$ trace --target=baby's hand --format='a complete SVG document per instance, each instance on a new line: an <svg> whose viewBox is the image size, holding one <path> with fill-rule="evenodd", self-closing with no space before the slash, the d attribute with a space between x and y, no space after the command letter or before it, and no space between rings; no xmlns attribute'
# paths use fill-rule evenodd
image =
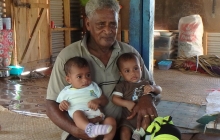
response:
<svg viewBox="0 0 220 140"><path fill-rule="evenodd" d="M154 92L154 87L151 85L148 85L144 86L144 92L145 94L150 92Z"/></svg>
<svg viewBox="0 0 220 140"><path fill-rule="evenodd" d="M92 100L88 102L88 106L90 109L97 110L99 108L99 104L96 102L96 98L95 100Z"/></svg>
<svg viewBox="0 0 220 140"><path fill-rule="evenodd" d="M131 113L133 109L133 108L135 105L136 104L132 101L127 101L126 105L127 103L126 107Z"/></svg>
<svg viewBox="0 0 220 140"><path fill-rule="evenodd" d="M69 107L69 105L68 101L64 100L59 104L59 109L62 111L67 111Z"/></svg>

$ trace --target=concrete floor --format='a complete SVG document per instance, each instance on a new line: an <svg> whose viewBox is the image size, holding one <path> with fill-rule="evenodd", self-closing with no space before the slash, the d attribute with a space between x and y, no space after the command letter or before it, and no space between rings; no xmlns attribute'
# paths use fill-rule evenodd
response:
<svg viewBox="0 0 220 140"><path fill-rule="evenodd" d="M22 114L40 117L46 117L45 112L46 114L45 105L45 98L48 80L49 79L48 77L36 79L27 79L29 78L20 79L16 77L10 77L6 78L1 78L0 81L0 105L1 105L11 110L19 113ZM207 134L199 133L195 133L189 134L191 133L185 133L187 134L182 134L182 140L220 140L220 134L212 133L205 133Z"/></svg>

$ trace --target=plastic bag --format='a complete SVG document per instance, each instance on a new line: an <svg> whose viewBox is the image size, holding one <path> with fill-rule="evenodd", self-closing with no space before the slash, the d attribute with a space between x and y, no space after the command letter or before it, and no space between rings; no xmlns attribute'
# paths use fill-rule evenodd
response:
<svg viewBox="0 0 220 140"><path fill-rule="evenodd" d="M198 55L203 55L202 36L203 38L203 24L200 15L193 15L189 16L183 17L179 20L178 30L179 28L178 46L178 57L190 57Z"/></svg>

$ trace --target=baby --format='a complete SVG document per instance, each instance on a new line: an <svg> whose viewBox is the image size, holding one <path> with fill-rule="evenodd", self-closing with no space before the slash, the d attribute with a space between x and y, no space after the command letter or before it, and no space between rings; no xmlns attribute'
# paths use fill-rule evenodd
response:
<svg viewBox="0 0 220 140"><path fill-rule="evenodd" d="M108 100L96 83L91 80L91 75L89 65L85 59L81 57L73 57L68 60L64 65L64 69L66 76L66 80L70 85L65 87L60 93L56 101L61 104L59 104L59 109L62 111L68 109L69 114L73 119L77 127L85 131L88 136L92 138L96 137L99 135L104 135L104 139L108 140L112 140L115 134L116 128L116 122L114 118L110 117L105 118L103 113L99 109L104 106L108 103ZM104 118L102 124L96 124L90 123L88 119L97 117L98 115Z"/></svg>

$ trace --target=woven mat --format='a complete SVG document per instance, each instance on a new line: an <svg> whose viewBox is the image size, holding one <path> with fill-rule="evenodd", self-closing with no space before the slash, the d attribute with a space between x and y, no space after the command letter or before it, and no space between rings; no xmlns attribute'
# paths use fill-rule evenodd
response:
<svg viewBox="0 0 220 140"><path fill-rule="evenodd" d="M32 117L23 115L9 111L3 107L1 105L0 108L0 123L1 127L0 134L0 140L60 140L60 135L61 137L62 130L60 129L56 126L47 118Z"/></svg>
<svg viewBox="0 0 220 140"><path fill-rule="evenodd" d="M49 80L49 77L35 78L31 78L21 77L21 79L15 80L11 80L12 82L17 83L23 85L35 86L38 87L47 88Z"/></svg>
<svg viewBox="0 0 220 140"><path fill-rule="evenodd" d="M207 95L214 89L220 89L220 78L210 76L210 75L196 73L194 72L184 72L173 69L165 70L158 70L156 67L154 70L154 76L156 83L156 84L161 86L163 90L162 93L162 100L173 101L194 104L202 105L207 103L206 100Z"/></svg>

